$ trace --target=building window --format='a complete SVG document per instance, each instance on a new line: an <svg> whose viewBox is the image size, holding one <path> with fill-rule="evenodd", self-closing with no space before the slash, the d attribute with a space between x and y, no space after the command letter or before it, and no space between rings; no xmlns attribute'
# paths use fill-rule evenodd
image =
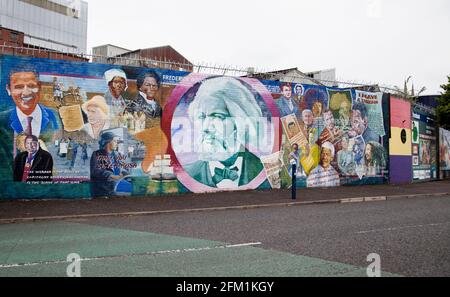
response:
<svg viewBox="0 0 450 297"><path fill-rule="evenodd" d="M10 32L9 36L9 40L12 42L17 43L19 42L19 34L15 32Z"/></svg>
<svg viewBox="0 0 450 297"><path fill-rule="evenodd" d="M49 0L19 0L21 1L41 8L61 14L75 18L79 18L80 16L80 7L78 7L74 6L70 7L57 3L53 2ZM72 2L75 3L77 2Z"/></svg>

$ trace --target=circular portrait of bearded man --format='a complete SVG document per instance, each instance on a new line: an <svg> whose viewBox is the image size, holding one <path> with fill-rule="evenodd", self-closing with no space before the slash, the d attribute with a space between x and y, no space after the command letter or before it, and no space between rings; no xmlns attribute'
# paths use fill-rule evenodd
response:
<svg viewBox="0 0 450 297"><path fill-rule="evenodd" d="M271 154L274 146L274 141L267 132L270 127L272 114L262 98L249 84L242 80L230 77L212 77L203 80L193 86L183 97L178 104L174 115L176 119L172 121L172 147L184 171L193 180L187 187L195 191L195 184L202 184L204 189L242 189L260 177L264 177L264 168L260 160L260 156ZM184 118L180 119L183 114Z"/></svg>

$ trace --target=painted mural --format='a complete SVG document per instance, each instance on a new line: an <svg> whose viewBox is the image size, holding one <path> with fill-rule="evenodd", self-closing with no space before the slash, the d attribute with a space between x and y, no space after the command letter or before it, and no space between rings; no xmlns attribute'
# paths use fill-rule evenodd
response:
<svg viewBox="0 0 450 297"><path fill-rule="evenodd" d="M435 116L423 111L419 110L419 108L413 108L412 136L413 180L417 181L437 178L437 154L436 139L437 135L436 130L436 121Z"/></svg>
<svg viewBox="0 0 450 297"><path fill-rule="evenodd" d="M190 74L177 85L172 94L165 109L164 126L171 140L171 153L173 157L175 173L179 181L188 189L193 192L211 192L219 190L242 190L255 189L263 185L267 178L261 158L279 152L279 135L277 131L279 114L270 94L258 80L251 79L210 76L195 74Z"/></svg>
<svg viewBox="0 0 450 297"><path fill-rule="evenodd" d="M166 176L170 168L170 160L165 153L167 149L167 138L161 130L163 95L167 91L162 84L163 71L133 68L123 68L106 65L3 56L1 60L1 133L2 137L0 154L2 161L0 183L6 190L6 198L30 198L53 197L76 198L84 197L127 196L139 193L157 193L160 187L152 185L149 181Z"/></svg>
<svg viewBox="0 0 450 297"><path fill-rule="evenodd" d="M303 95L296 98L291 90L298 87L293 84L282 84L280 88L281 94L271 93L277 103L280 113L283 130L283 138L282 145L285 150L283 164L287 164L286 169L290 174L291 168L290 164L293 159L297 166L297 187L330 187L348 184L381 183L386 181L388 172L386 128L389 120L383 115L383 94L367 93L362 96L357 91L306 85L302 85ZM384 103L388 103L386 97Z"/></svg>
<svg viewBox="0 0 450 297"><path fill-rule="evenodd" d="M246 78L228 77L146 68L1 56L0 143L0 184L6 191L3 198L70 198L151 195L172 193L230 191L300 187L329 187L347 184L367 184L388 182L388 99L382 94L298 84L292 84ZM292 185L292 161L297 163L297 185Z"/></svg>
<svg viewBox="0 0 450 297"><path fill-rule="evenodd" d="M391 128L390 127L391 133L389 148L390 157L390 182L394 184L410 183L412 180L412 138L413 134L411 131L412 126L411 113L411 102L391 96L390 100Z"/></svg>
<svg viewBox="0 0 450 297"><path fill-rule="evenodd" d="M440 177L441 179L450 177L450 131L440 128L439 133L439 149L440 155L439 153L440 159Z"/></svg>

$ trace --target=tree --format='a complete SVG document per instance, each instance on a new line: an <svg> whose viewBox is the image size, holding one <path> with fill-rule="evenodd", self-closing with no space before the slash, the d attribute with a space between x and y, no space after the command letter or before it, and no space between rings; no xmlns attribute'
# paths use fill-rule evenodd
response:
<svg viewBox="0 0 450 297"><path fill-rule="evenodd" d="M437 99L439 104L436 110L438 119L439 126L445 129L450 130L450 76L447 76L448 82L447 84L441 85L441 87L445 92L440 94L442 95Z"/></svg>
<svg viewBox="0 0 450 297"><path fill-rule="evenodd" d="M396 89L396 95L409 100L410 101L414 103L417 99L419 95L425 91L426 91L426 87L422 87L419 91L420 92L415 92L414 83L410 83L412 84L411 90L408 89L408 84L412 77L413 76L409 76L405 81L403 91L400 87L396 86L393 87Z"/></svg>

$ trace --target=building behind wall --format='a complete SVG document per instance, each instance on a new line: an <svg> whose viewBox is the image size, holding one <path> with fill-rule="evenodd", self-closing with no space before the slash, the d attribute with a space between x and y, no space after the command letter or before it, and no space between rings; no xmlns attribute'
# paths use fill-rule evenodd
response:
<svg viewBox="0 0 450 297"><path fill-rule="evenodd" d="M80 55L71 53L63 52L47 49L32 45L24 43L25 36L24 32L9 29L0 27L0 54L3 54L19 56L28 56L38 58L43 58L61 60L80 61L86 62L90 60Z"/></svg>
<svg viewBox="0 0 450 297"><path fill-rule="evenodd" d="M132 51L116 46L108 44L108 45L99 46L93 48L93 62L118 65L141 67L166 69L191 72L193 71L193 64L170 45L136 50Z"/></svg>
<svg viewBox="0 0 450 297"><path fill-rule="evenodd" d="M334 69L325 70L310 72L302 72L297 68L293 68L274 71L268 72L263 72L255 73L252 68L248 68L249 75L244 76L265 80L271 80L290 83L297 83L315 85L331 87L337 86L336 79L336 70Z"/></svg>
<svg viewBox="0 0 450 297"><path fill-rule="evenodd" d="M105 44L107 45L98 46L93 48L92 51L92 62L97 63L101 63L105 64L108 63L108 58L114 57L120 55L131 52L131 50L109 44Z"/></svg>
<svg viewBox="0 0 450 297"><path fill-rule="evenodd" d="M0 27L2 27L2 45L19 46L22 44L29 48L45 49L63 53L85 53L87 48L87 22L88 6L87 2L79 0L0 0ZM4 37L5 31L9 33L9 38Z"/></svg>

